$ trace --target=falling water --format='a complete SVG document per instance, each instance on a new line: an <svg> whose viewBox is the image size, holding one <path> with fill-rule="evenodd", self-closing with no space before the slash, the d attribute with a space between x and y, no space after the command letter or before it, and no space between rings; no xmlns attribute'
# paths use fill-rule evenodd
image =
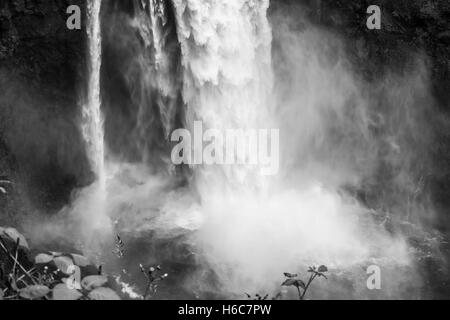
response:
<svg viewBox="0 0 450 320"><path fill-rule="evenodd" d="M213 269L221 282L223 291L238 292L244 285L255 290L267 290L269 279L274 279L284 271L294 269L301 265L324 263L334 267L349 267L373 257L376 251L390 243L391 247L383 253L404 263L408 259L402 239L393 239L381 228L372 222L368 210L353 200L339 195L338 188L309 173L307 167L302 168L303 177L290 186L282 175L266 180L251 168L244 166L199 166L194 168L196 178L194 187L198 190L201 198L200 210L203 220L194 238L203 261ZM187 107L187 126L192 131L192 122L200 119L205 127L220 130L236 128L270 129L275 125L282 129L286 129L273 111L273 105L278 105L273 91L272 32L267 13L270 1L239 0L235 1L221 0L216 1L174 0L178 37L181 47L184 71L183 82L183 97ZM298 145L290 144L299 131L324 131L323 127L312 128L310 123L305 123L303 127L293 127L290 132L283 131L289 150L297 150ZM289 120L306 110L309 95L318 95L314 92L310 92L297 98L295 106L284 116ZM304 148L302 152L308 153L312 149ZM305 50L299 47L298 56ZM339 91L335 97L346 94ZM330 98L329 105L336 104ZM308 81L316 82L312 76Z"/></svg>
<svg viewBox="0 0 450 320"><path fill-rule="evenodd" d="M185 71L183 96L188 109L187 114L188 127L192 128L192 122L200 119L205 127L221 130L230 129L253 129L268 128L267 118L272 84L271 57L271 30L266 12L269 6L269 0L257 1L240 0L236 1L189 1L175 0L174 4L177 18L178 36L181 46ZM254 183L250 168L232 166L223 169L231 185ZM203 172L198 170L199 175Z"/></svg>
<svg viewBox="0 0 450 320"><path fill-rule="evenodd" d="M127 113L132 113L135 124L134 132L124 132L125 136L130 134L130 143L138 146L133 152L139 155L145 163L159 164L162 168L170 161L163 151L168 148L167 139L174 127L175 118L180 109L179 102L180 82L177 70L179 55L178 43L174 26L171 20L168 1L158 0L135 0L131 2L134 10L132 18L128 21L124 21L127 28L123 31L123 26L113 31L108 30L105 37L112 39L119 50L131 52L120 62L125 84L130 92L131 106L127 106ZM129 47L122 48L122 38L129 36L128 31L135 37L130 39ZM112 24L120 17L110 18ZM117 105L118 109L125 106Z"/></svg>
<svg viewBox="0 0 450 320"><path fill-rule="evenodd" d="M192 130L194 120L202 120L205 129L269 129L274 127L284 130L284 163L296 162L281 169L282 173L265 184L254 169L243 166L199 166L191 168L195 178L182 188L173 188L168 176L157 176L140 163L117 163L115 175L108 172L108 198L106 212L120 223L121 232L145 238L151 229L151 236L169 242L174 251L181 240L193 250L200 275L192 277L198 286L209 282L203 277L210 269L218 277L221 293L239 294L246 290L272 290L279 285L279 277L286 271L296 271L310 264L324 264L340 270L348 270L373 259L408 265L410 259L404 239L390 234L373 219L371 210L341 191L340 187L359 174L342 165L355 164L347 158L330 164L334 141L339 135L327 136L336 126L346 142L357 136L365 143L344 144L340 151L360 159L374 142L366 132L368 122L356 78L339 64L329 67L316 57L319 53L311 49L318 36L296 35L283 42L284 46L302 44L291 50L284 74L295 80L283 85L286 93L275 92L272 30L267 15L270 0L144 0L135 2L135 6L141 10L128 18L130 32L113 37L131 52L129 61L120 61L135 112L140 151L154 155L162 152L153 141L162 137L159 131L163 127L165 140L174 128L174 114L186 107L183 125ZM104 185L104 154L102 120L100 110L99 73L101 58L99 17L100 1L92 1L90 5L89 35L91 58L91 70L88 103L85 107L83 128L93 166L99 178L100 185ZM89 195L98 206L80 212L101 212L103 208L97 197ZM356 112L347 118L349 101L354 102ZM325 149L323 159L317 156L316 144ZM334 112L339 115L328 122L327 115ZM179 259L172 253L163 252L171 259ZM177 98L182 84L182 102ZM169 13L174 15L174 19L168 20Z"/></svg>
<svg viewBox="0 0 450 320"><path fill-rule="evenodd" d="M82 127L83 135L87 145L87 152L93 171L97 176L99 187L104 190L105 184L104 144L104 137L103 120L101 110L100 81L101 58L102 54L101 43L101 35L100 16L101 0L90 0L87 5L88 11L87 31L89 44L89 77L87 91L87 101L82 110L83 118Z"/></svg>
<svg viewBox="0 0 450 320"><path fill-rule="evenodd" d="M100 74L102 58L102 43L100 19L101 0L90 0L87 5L88 15L87 27L89 55L89 74L87 92L87 100L82 111L82 130L84 138L86 142L87 152L92 168L98 180L91 186L83 191L85 195L79 198L76 210L82 219L82 227L85 239L86 246L93 248L97 245L99 240L98 235L98 231L110 232L110 223L107 217L105 206L106 200L106 184L105 161L104 135L103 120L101 108L100 81Z"/></svg>
<svg viewBox="0 0 450 320"><path fill-rule="evenodd" d="M162 29L166 23L164 3L160 0L150 0L148 4L150 13L151 21L151 27L153 38L153 45L155 52L155 61L156 69L159 69L164 58L164 53L162 45L163 38Z"/></svg>

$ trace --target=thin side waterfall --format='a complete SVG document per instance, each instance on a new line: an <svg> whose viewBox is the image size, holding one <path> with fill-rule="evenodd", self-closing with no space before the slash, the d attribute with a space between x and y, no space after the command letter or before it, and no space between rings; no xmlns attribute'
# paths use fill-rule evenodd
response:
<svg viewBox="0 0 450 320"><path fill-rule="evenodd" d="M97 178L96 182L85 191L87 196L82 206L79 210L83 225L83 231L85 234L85 240L90 248L97 246L99 240L98 236L100 231L107 233L110 229L110 225L105 206L106 202L106 187L105 158L103 116L101 109L100 80L100 73L102 58L102 43L100 17L101 0L89 0L87 6L87 29L89 53L89 70L87 94L87 100L82 111L82 130L84 138L86 142L88 156L93 170Z"/></svg>
<svg viewBox="0 0 450 320"><path fill-rule="evenodd" d="M93 170L97 177L99 186L103 190L105 186L104 141L103 119L101 111L100 80L101 58L102 54L101 43L102 40L101 35L100 16L101 0L90 0L87 5L88 11L88 17L87 30L89 45L89 73L87 93L87 100L83 107L83 118L82 127L83 135L87 145L87 152Z"/></svg>

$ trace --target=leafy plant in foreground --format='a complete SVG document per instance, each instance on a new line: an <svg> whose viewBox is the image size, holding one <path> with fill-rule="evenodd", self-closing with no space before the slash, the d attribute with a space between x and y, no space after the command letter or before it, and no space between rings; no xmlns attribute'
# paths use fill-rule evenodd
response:
<svg viewBox="0 0 450 320"><path fill-rule="evenodd" d="M279 300L282 296L281 292L271 298L269 296L269 294L264 295L258 294L256 294L253 296L247 293L245 293L246 297L250 300L259 301L266 301L270 299L270 300Z"/></svg>
<svg viewBox="0 0 450 320"><path fill-rule="evenodd" d="M145 276L147 280L146 288L145 292L143 296L144 300L146 300L150 298L155 294L156 294L159 283L164 280L168 277L167 273L160 275L158 274L161 274L161 267L159 266L153 267L149 267L147 270L142 264L139 266L141 271Z"/></svg>
<svg viewBox="0 0 450 320"><path fill-rule="evenodd" d="M249 300L262 301L268 300L269 299L269 295L267 294L263 296L264 295L257 294L254 296L251 295L247 293L245 293L245 294Z"/></svg>
<svg viewBox="0 0 450 320"><path fill-rule="evenodd" d="M95 300L119 300L120 298L110 286L110 277L101 275L97 267L91 264L87 258L78 254L66 254L55 252L41 253L35 256L34 261L29 259L29 249L25 239L15 228L0 228L0 300Z"/></svg>
<svg viewBox="0 0 450 320"><path fill-rule="evenodd" d="M286 286L288 287L292 286L296 288L298 292L299 298L300 300L304 300L304 298L312 282L317 278L323 277L327 280L325 273L328 272L328 267L322 265L317 268L314 266L309 268L308 273L310 273L310 277L306 283L298 277L298 274L284 273L285 278L287 279L283 282L282 286Z"/></svg>

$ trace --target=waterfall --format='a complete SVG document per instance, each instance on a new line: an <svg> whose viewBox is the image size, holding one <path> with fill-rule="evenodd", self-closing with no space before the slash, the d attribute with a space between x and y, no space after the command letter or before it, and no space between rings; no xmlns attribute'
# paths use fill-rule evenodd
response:
<svg viewBox="0 0 450 320"><path fill-rule="evenodd" d="M223 0L217 1L173 0L177 23L178 36L182 52L182 62L184 69L184 80L183 97L187 107L187 126L192 130L192 121L201 120L204 127L220 130L233 129L249 129L268 128L269 99L272 87L271 54L271 30L267 16L269 1L238 0L234 1ZM222 169L230 185L253 184L256 177L249 167L226 166ZM197 175L201 175L203 170L197 170Z"/></svg>
<svg viewBox="0 0 450 320"><path fill-rule="evenodd" d="M100 231L105 234L110 233L111 229L110 222L106 210L106 184L105 161L104 133L103 120L101 108L100 79L100 75L102 59L102 43L100 17L101 0L89 0L87 6L87 28L89 55L89 71L87 93L87 100L82 109L82 130L83 136L86 142L87 153L91 166L98 180L91 186L84 190L82 195L74 205L74 211L79 213L82 223L83 240L87 248L93 248L98 247L100 240Z"/></svg>
<svg viewBox="0 0 450 320"><path fill-rule="evenodd" d="M134 0L132 3L133 13L126 18L118 16L113 23L122 18L126 28L120 28L120 32L106 30L105 36L116 44L120 50L124 52L129 51L120 62L121 75L129 93L131 102L127 109L132 115L134 124L133 131L124 132L125 135L130 135L130 143L135 144L137 149L132 151L139 156L144 163L166 169L171 167L167 156L169 147L167 138L174 129L176 120L181 109L180 100L179 49L175 28L169 2L160 0ZM125 48L120 47L123 38L128 39L129 45ZM121 101L117 108L125 107ZM108 19L114 20L114 16Z"/></svg>
<svg viewBox="0 0 450 320"><path fill-rule="evenodd" d="M103 189L105 185L105 167L104 158L105 154L104 147L104 134L103 121L101 109L100 82L100 74L102 54L101 44L102 40L101 35L100 14L101 4L101 0L90 0L87 5L88 15L87 29L89 54L89 71L87 93L87 100L83 107L82 114L82 132L87 145L87 153L93 170L97 177L100 188Z"/></svg>
<svg viewBox="0 0 450 320"><path fill-rule="evenodd" d="M372 216L372 211L340 189L352 175L358 177L358 171L346 171L346 165L354 163L346 158L330 164L326 160L334 161L331 135L338 137L332 130L337 121L346 141L355 136L366 139L359 128L368 123L364 111L349 117L347 102L353 102L357 111L363 111L365 104L355 77L338 63L332 67L316 62L316 49L313 40L302 34L288 35L283 45L300 44L289 52L284 77L279 77L280 67L268 17L269 0L134 0L125 14L119 14L109 21L116 26L108 31L109 50L118 50L122 53L113 62L121 67L116 70L121 89L128 92L129 104L116 107L127 115L115 114L107 118L120 127L123 119L130 120L129 138L117 146L118 160L109 166L107 194L105 187L103 128L100 106L100 91L101 39L99 21L100 1L89 1L90 68L88 101L83 110L83 131L93 168L99 179L100 193L87 190L80 199L76 211L83 213L86 227L95 230L108 223L106 216L117 222L116 228L147 239L150 229L152 239L170 242L170 248L176 248L180 243L194 253L198 274L193 274L201 292L210 290L201 286L211 280L202 278L212 270L222 294L241 294L244 287L257 293L279 287L279 277L284 272L319 263L336 268L344 268L356 266L373 258L391 259L406 266L410 261L404 238L390 235ZM196 121L201 121L204 129L222 131L230 129L264 129L279 128L285 134L283 155L295 164L291 167L286 165L281 174L268 178L262 177L258 169L250 165L220 165L194 164L188 172L186 181L181 184L170 174L160 174L157 157L166 165L170 133L179 128L195 132ZM358 143L343 147L344 154L365 155L365 145ZM130 160L121 158L122 149L128 151L128 144L135 144L138 155ZM116 103L127 103L126 99L109 99L108 110ZM325 148L324 159L317 156L315 145ZM286 81L280 88L275 85L275 79ZM340 117L326 117L334 109ZM114 89L104 93L115 97ZM171 252L168 258L170 263L175 255Z"/></svg>
<svg viewBox="0 0 450 320"><path fill-rule="evenodd" d="M338 188L314 174L296 158L299 172L289 171L286 176L299 178L291 184L282 174L265 179L257 169L244 165L198 165L193 168L195 178L192 183L201 200L200 206L183 215L184 220L190 214L193 220L200 212L201 222L194 237L201 262L213 268L221 283L221 290L237 293L244 285L257 291L267 289L267 282L286 270L321 261L333 266L346 267L359 263L378 253L372 248L383 248L391 244L385 255L400 261L409 261L403 239L394 239L381 227L372 221L368 210L352 199L340 196ZM190 132L195 132L194 122L201 120L204 128L217 130L238 129L284 129L285 155L299 147L292 138L300 134L317 131L317 136L304 135L310 144L321 137L326 127L300 121L309 118L307 107L319 91L311 91L296 97L295 103L286 110L282 120L274 111L284 111L281 99L276 102L272 57L272 31L268 16L269 0L173 0L179 42L181 47L183 72L183 99L186 106L186 124ZM336 70L322 69L306 60L303 64L293 64L287 72L299 77L311 66L318 73L324 72L329 78ZM323 106L335 107L337 98L350 99L347 88L340 89L340 79L329 86L335 90ZM311 112L316 118L324 118L317 103ZM322 85L313 74L304 80L318 86ZM291 56L297 58L305 54L305 48L299 47ZM283 124L284 119L296 121L288 132ZM308 154L313 150L307 146L299 150ZM357 87L355 80L351 77L349 86ZM324 171L329 164L316 163ZM298 92L302 87L293 88ZM351 146L357 151L359 146Z"/></svg>
<svg viewBox="0 0 450 320"><path fill-rule="evenodd" d="M155 66L157 71L160 68L162 63L164 63L164 50L162 45L163 37L163 33L162 35L163 28L166 23L165 10L164 3L160 0L149 0L149 8L151 20L151 27L153 38L153 45L155 53Z"/></svg>

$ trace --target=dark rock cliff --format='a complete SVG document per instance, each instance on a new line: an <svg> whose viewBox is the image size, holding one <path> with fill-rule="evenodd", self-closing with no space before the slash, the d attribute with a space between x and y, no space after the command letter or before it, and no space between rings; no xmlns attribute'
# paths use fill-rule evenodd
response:
<svg viewBox="0 0 450 320"><path fill-rule="evenodd" d="M2 0L0 6L0 57L1 67L6 69L22 79L27 79L28 84L36 88L48 97L63 99L72 103L76 100L77 83L83 78L85 39L84 31L71 31L66 28L67 7L72 4L83 6L84 1L80 0L72 1L16 0Z"/></svg>
<svg viewBox="0 0 450 320"><path fill-rule="evenodd" d="M85 32L81 30L69 31L66 26L67 8L72 3L84 8L84 0L0 0L0 175L10 176L15 183L17 192L23 193L34 206L46 208L57 208L67 201L73 188L78 185L85 183L87 165L77 124L79 109L79 98L83 91L85 68ZM21 203L28 203L23 198Z"/></svg>
<svg viewBox="0 0 450 320"><path fill-rule="evenodd" d="M425 111L423 122L429 135L423 149L413 150L419 163L422 156L429 161L428 168L422 170L424 188L431 194L432 202L439 215L435 223L438 228L446 228L450 219L447 211L450 206L450 199L448 195L450 191L450 133L449 129L450 99L450 2L443 0L398 0L394 1L384 0L371 1L319 0L274 0L279 5L272 6L272 10L283 10L289 16L304 16L319 28L344 39L346 53L354 71L364 80L375 86L388 74L395 74L403 78L419 56L423 59L428 73L431 98L418 102ZM378 197L382 190L388 194L394 194L391 181L395 173L385 169L390 167L387 163L385 167L381 166L375 193L371 196ZM366 11L370 5L378 5L381 9L381 18L382 24L380 30L369 30L366 25L368 15ZM405 139L413 140L425 134L424 128L416 127L410 132L405 132ZM383 104L383 92L372 100ZM304 28L300 19L294 27L300 31ZM384 199L380 202L389 203L390 199ZM398 106L386 106L391 109ZM408 165L402 162L401 166ZM416 104L413 108L419 108Z"/></svg>

